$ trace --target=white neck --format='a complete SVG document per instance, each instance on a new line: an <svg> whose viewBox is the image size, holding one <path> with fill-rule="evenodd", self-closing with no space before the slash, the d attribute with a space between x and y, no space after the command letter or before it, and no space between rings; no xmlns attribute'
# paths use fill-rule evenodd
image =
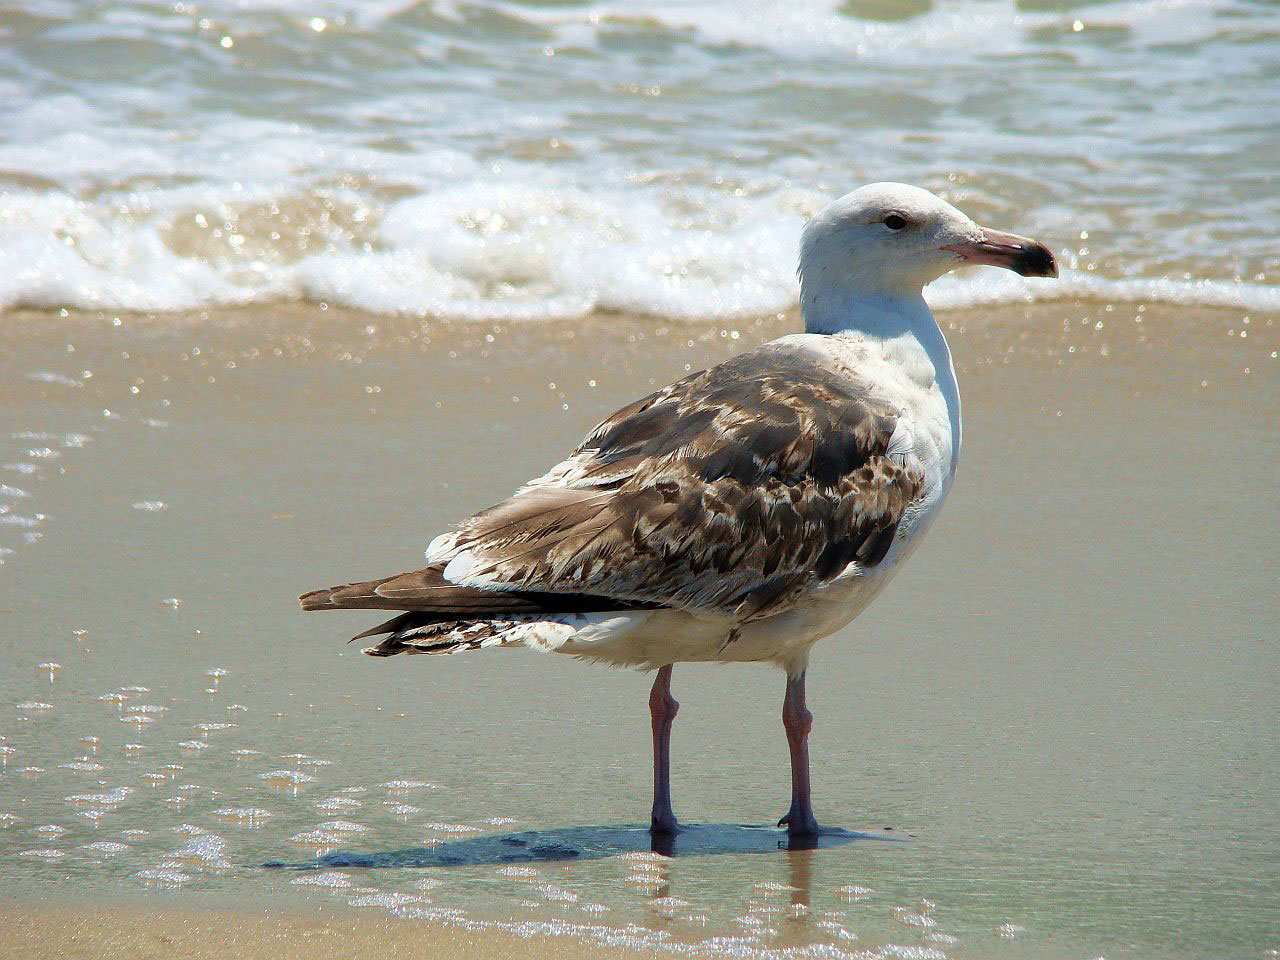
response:
<svg viewBox="0 0 1280 960"><path fill-rule="evenodd" d="M820 293L802 284L801 303L806 332L824 334L855 332L884 339L895 337L918 328L938 327L920 291L903 293L857 291L825 283Z"/></svg>
<svg viewBox="0 0 1280 960"><path fill-rule="evenodd" d="M949 347L943 334L920 291L909 293L873 293L859 292L828 284L818 293L802 284L801 305L807 333L854 337L882 343L886 357L896 358L912 379L927 387L935 381L947 407L953 441L952 470L958 458L961 440L960 397Z"/></svg>

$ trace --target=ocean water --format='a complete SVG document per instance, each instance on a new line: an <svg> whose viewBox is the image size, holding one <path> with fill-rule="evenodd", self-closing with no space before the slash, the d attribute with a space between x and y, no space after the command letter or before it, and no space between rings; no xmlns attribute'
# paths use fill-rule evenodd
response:
<svg viewBox="0 0 1280 960"><path fill-rule="evenodd" d="M1190 0L1094 3L1059 0L790 0L783 2L518 2L514 0L210 0L206 2L14 0L0 8L0 305L166 312L299 299L372 311L480 319L562 318L615 310L672 319L764 316L793 304L795 246L802 220L832 198L870 179L910 180L939 191L985 223L1045 239L1069 267L1061 283L1029 285L994 271L971 271L932 288L934 305L951 307L1037 296L1213 304L1265 311L1280 309L1275 158L1280 155L1280 17L1273 2Z"/></svg>

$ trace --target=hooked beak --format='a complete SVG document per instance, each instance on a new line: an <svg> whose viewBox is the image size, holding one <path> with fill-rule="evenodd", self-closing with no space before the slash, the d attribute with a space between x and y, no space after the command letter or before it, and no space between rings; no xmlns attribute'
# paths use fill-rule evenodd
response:
<svg viewBox="0 0 1280 960"><path fill-rule="evenodd" d="M1002 267L1013 271L1024 277L1058 277L1058 267L1052 252L1042 244L1028 238L983 228L981 238L959 243L942 245L942 249L957 253L966 264L989 265Z"/></svg>

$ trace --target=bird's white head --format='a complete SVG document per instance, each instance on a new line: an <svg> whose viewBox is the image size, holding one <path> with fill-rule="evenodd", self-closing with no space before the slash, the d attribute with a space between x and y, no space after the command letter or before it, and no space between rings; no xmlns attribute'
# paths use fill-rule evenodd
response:
<svg viewBox="0 0 1280 960"><path fill-rule="evenodd" d="M1007 268L1023 276L1057 277L1057 263L1048 248L1034 240L981 227L958 209L923 188L885 181L864 186L831 203L807 223L802 236L800 258L801 303L809 329L825 329L844 325L833 315L877 299L919 299L923 286L955 268L968 264L986 264Z"/></svg>

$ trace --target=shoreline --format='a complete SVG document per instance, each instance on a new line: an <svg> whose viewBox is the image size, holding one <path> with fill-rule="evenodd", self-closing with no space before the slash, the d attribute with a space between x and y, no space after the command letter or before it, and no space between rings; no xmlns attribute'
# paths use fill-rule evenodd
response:
<svg viewBox="0 0 1280 960"><path fill-rule="evenodd" d="M125 308L10 305L0 308L0 335L6 323L42 320L79 320L171 323L177 325L197 325L215 320L223 325L234 326L269 316L339 321L350 317L365 323L429 325L438 328L483 328L495 325L515 329L560 328L621 319L659 328L748 327L780 321L799 322L799 305L794 301L785 308L724 316L675 316L599 307L581 314L538 317L456 316L414 311L378 311L320 300L290 298L167 310ZM1274 307L1231 300L1174 300L1154 296L1114 297L1105 290L1078 288L1048 296L1034 289L1027 296L958 302L947 296L931 297L927 288L925 298L935 316L992 315L1033 312L1052 312L1075 307L1102 308L1123 314L1131 311L1224 313L1280 318L1280 298ZM1043 281L1061 285L1061 280Z"/></svg>

